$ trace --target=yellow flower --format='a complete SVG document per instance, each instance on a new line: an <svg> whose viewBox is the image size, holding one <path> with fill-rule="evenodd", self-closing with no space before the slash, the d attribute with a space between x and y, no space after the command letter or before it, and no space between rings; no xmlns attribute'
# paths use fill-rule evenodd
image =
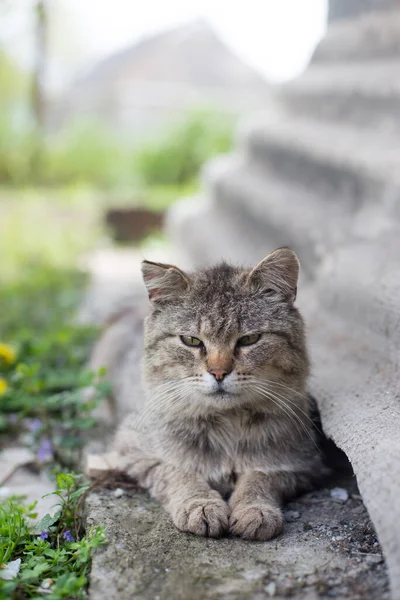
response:
<svg viewBox="0 0 400 600"><path fill-rule="evenodd" d="M7 390L8 389L8 385L5 379L4 379L0 377L0 396L4 394Z"/></svg>
<svg viewBox="0 0 400 600"><path fill-rule="evenodd" d="M12 347L6 344L2 343L0 343L0 359L3 359L5 363L11 364L15 362L16 357L16 353Z"/></svg>

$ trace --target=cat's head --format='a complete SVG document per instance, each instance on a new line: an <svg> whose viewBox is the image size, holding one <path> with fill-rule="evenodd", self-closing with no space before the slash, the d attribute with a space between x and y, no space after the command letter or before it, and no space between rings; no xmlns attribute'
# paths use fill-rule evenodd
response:
<svg viewBox="0 0 400 600"><path fill-rule="evenodd" d="M308 362L302 318L294 305L299 271L299 262L294 252L288 248L280 248L268 256L252 269L234 267L224 263L192 273L185 273L175 266L143 261L142 270L152 309L146 323L145 336L144 376L146 385L163 405L194 408L213 407L218 410L245 404L265 402L275 406L281 397L287 397L287 387L303 392L308 370Z"/></svg>

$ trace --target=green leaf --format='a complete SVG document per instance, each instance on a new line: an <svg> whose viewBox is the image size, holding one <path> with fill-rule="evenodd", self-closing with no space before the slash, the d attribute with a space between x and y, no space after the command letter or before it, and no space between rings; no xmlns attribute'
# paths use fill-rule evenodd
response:
<svg viewBox="0 0 400 600"><path fill-rule="evenodd" d="M57 487L61 490L67 490L71 489L74 485L75 481L74 477L68 474L59 474L57 477Z"/></svg>
<svg viewBox="0 0 400 600"><path fill-rule="evenodd" d="M46 562L44 563L40 563L36 565L33 569L28 569L23 571L21 577L21 581L28 581L37 580L44 572L48 571L52 567Z"/></svg>
<svg viewBox="0 0 400 600"><path fill-rule="evenodd" d="M54 516L49 515L51 514L46 514L35 526L35 530L36 532L41 531L46 531L53 525L58 521L61 515L60 511L57 511L54 515Z"/></svg>
<svg viewBox="0 0 400 600"><path fill-rule="evenodd" d="M70 495L70 499L74 500L77 499L85 493L91 486L90 484L86 485L85 485L75 491Z"/></svg>

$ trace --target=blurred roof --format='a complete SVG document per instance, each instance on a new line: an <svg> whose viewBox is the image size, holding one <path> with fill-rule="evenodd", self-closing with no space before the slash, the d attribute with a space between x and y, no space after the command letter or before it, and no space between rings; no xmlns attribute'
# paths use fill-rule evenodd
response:
<svg viewBox="0 0 400 600"><path fill-rule="evenodd" d="M78 82L82 84L93 84L117 78L164 82L178 82L203 87L214 86L231 88L246 87L266 87L265 79L237 56L221 41L207 21L200 19L146 38L135 44L99 62Z"/></svg>

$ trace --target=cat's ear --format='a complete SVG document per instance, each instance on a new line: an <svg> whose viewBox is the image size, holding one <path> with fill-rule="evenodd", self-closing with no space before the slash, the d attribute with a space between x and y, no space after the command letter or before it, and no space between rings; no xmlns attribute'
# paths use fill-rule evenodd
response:
<svg viewBox="0 0 400 600"><path fill-rule="evenodd" d="M178 299L189 289L190 281L188 277L183 271L172 265L152 262L145 260L142 263L142 272L143 278L148 294L150 301L154 303L161 302L165 302Z"/></svg>
<svg viewBox="0 0 400 600"><path fill-rule="evenodd" d="M276 250L263 259L249 274L247 278L247 283L263 291L280 292L286 296L292 301L296 300L297 286L300 264L295 252L289 248L285 247Z"/></svg>

